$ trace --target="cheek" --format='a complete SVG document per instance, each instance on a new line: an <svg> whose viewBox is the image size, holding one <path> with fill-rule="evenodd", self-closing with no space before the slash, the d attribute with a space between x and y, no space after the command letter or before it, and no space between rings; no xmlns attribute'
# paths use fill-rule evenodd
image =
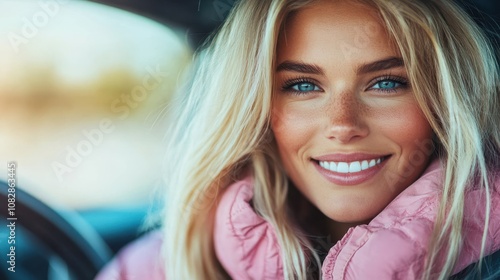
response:
<svg viewBox="0 0 500 280"><path fill-rule="evenodd" d="M405 129L405 133L402 133L401 137L403 137L405 141L408 145L408 152L425 152L426 156L429 157L433 151L426 151L422 150L422 143L428 143L432 138L433 132L431 127L427 120L421 111L416 105L412 108L408 108L407 112L407 116L405 120L409 128Z"/></svg>
<svg viewBox="0 0 500 280"><path fill-rule="evenodd" d="M317 116L311 114L311 110L304 109L289 103L285 104L278 104L274 106L272 112L271 125L279 149L282 157L286 155L282 153L288 153L297 152L302 149L313 136L316 129Z"/></svg>
<svg viewBox="0 0 500 280"><path fill-rule="evenodd" d="M408 108L406 117L404 119L407 127L401 135L402 151L402 155L403 159L401 169L401 174L403 177L408 177L410 181L415 180L425 168L434 150L432 139L433 132L427 120L419 108L415 106L414 108Z"/></svg>
<svg viewBox="0 0 500 280"><path fill-rule="evenodd" d="M432 136L432 130L428 122L416 102L415 101L402 103L397 106L393 106L389 109L385 108L380 110L373 110L373 131L377 130L383 133L388 138L403 149L409 149L416 144L417 140L424 139L430 139Z"/></svg>
<svg viewBox="0 0 500 280"><path fill-rule="evenodd" d="M395 186L407 186L417 179L428 163L428 161L434 150L432 142L432 137L433 133L430 125L418 106L415 101L392 109L390 112L386 111L385 115L381 112L380 117L377 122L378 130L384 134L385 138L390 140L394 147L399 152L397 155L397 163L394 167L394 171L398 174L398 181Z"/></svg>

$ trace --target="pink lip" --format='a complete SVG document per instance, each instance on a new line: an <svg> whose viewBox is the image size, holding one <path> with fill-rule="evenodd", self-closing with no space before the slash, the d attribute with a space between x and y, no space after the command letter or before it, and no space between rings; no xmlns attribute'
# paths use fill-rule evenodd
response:
<svg viewBox="0 0 500 280"><path fill-rule="evenodd" d="M328 170L321 167L318 162L314 160L312 161L314 165L320 174L324 176L327 180L337 185L344 186L351 186L360 184L365 182L377 175L380 170L384 167L386 163L388 158L385 158L381 163L362 171L354 173L340 173ZM351 159L345 161L360 161ZM373 157L368 158L373 160Z"/></svg>
<svg viewBox="0 0 500 280"><path fill-rule="evenodd" d="M343 162L347 162L360 161L367 160L376 159L388 156L388 155L377 154L355 153L344 154L340 153L335 153L337 154L322 155L324 156L315 157L312 159L319 161L326 161Z"/></svg>

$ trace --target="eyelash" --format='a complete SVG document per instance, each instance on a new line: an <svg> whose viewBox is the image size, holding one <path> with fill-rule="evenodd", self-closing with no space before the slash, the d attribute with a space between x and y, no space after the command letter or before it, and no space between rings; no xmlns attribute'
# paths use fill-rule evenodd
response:
<svg viewBox="0 0 500 280"><path fill-rule="evenodd" d="M387 93L391 93L395 92L399 89L407 89L409 84L407 79L403 77L399 76L396 76L388 75L386 76L379 77L370 82L370 87L369 85L368 90L374 90ZM398 83L396 84L400 84L394 88L388 89L376 88L372 88L378 83L382 82L384 81L388 81Z"/></svg>
<svg viewBox="0 0 500 280"><path fill-rule="evenodd" d="M283 91L298 95L302 95L310 93L311 91L299 91L292 89L292 87L302 83L309 83L319 88L320 88L317 84L318 82L309 78L305 77L301 77L294 79L285 81L282 87ZM319 92L317 91L312 91L314 92Z"/></svg>
<svg viewBox="0 0 500 280"><path fill-rule="evenodd" d="M382 76L375 79L370 82L370 86L366 90L373 90L386 93L391 93L395 92L399 89L407 89L409 84L407 79L403 77L398 76L386 75L387 76ZM284 83L281 90L297 95L303 95L307 94L311 92L323 91L322 90L302 91L298 91L291 88L302 83L310 83L316 87L321 88L317 84L318 82L309 78L305 77L300 77L295 79L289 80ZM398 83L396 84L400 84L394 88L389 89L377 88L373 88L376 84L384 81L388 81Z"/></svg>

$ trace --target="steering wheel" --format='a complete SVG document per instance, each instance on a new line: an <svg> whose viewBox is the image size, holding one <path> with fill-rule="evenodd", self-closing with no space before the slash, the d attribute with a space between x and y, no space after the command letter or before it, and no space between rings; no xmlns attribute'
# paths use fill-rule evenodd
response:
<svg viewBox="0 0 500 280"><path fill-rule="evenodd" d="M75 213L69 211L61 212L56 211L44 203L17 187L15 189L15 209L14 216L9 215L8 204L9 193L8 190L9 186L4 182L0 180L0 198L1 204L0 215L8 226L9 222L14 222L15 226L16 240L19 230L28 232L30 238L35 238L45 248L57 256L64 262L74 278L84 280L93 279L101 268L110 260L112 255L110 250L101 237L85 222ZM9 251L7 252L2 251L2 256L8 254L11 246L21 246L29 240L22 239L16 241L16 245L13 244L7 245ZM0 276L2 278L12 272L2 269ZM13 276L25 268L16 265L16 271L12 274ZM18 220L7 220L14 217ZM7 244L7 239L1 242ZM38 276L39 278L39 272L35 272ZM7 277L6 279L12 279L12 277ZM6 228L5 224L1 226Z"/></svg>

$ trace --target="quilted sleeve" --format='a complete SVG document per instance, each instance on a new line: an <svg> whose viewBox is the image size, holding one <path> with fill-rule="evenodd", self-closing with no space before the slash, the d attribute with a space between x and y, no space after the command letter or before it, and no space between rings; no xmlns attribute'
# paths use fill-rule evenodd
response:
<svg viewBox="0 0 500 280"><path fill-rule="evenodd" d="M283 271L278 242L273 228L260 215L256 214L250 203L253 196L253 185L248 181L240 181L228 187L225 191L217 208L215 220L214 235L215 252L219 260L232 279L283 279Z"/></svg>
<svg viewBox="0 0 500 280"><path fill-rule="evenodd" d="M407 225L403 230L395 229L374 229L366 226L362 227L357 227L350 230L342 241L332 248L328 256L323 265L323 274L324 279L405 279L403 280L419 279L422 274L425 256L427 252L426 242L428 238L423 238L432 227L432 222L425 220L420 220Z"/></svg>
<svg viewBox="0 0 500 280"><path fill-rule="evenodd" d="M128 245L118 253L118 255L108 264L100 272L95 279L98 280L141 280L145 279L156 280L165 280L163 262L160 251L162 243L161 231L155 231L145 235L139 239Z"/></svg>

